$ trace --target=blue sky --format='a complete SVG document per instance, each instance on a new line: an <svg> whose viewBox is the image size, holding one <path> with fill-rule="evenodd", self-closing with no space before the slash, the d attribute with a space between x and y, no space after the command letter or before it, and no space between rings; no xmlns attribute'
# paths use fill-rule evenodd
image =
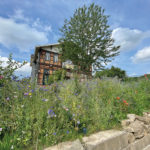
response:
<svg viewBox="0 0 150 150"><path fill-rule="evenodd" d="M30 56L34 51L34 47L38 45L42 45L46 44L57 43L57 41L60 36L59 30L62 26L64 22L64 19L69 19L73 14L76 9L84 5L89 5L93 2L99 5L105 9L105 14L110 16L108 22L112 31L112 36L115 40L115 44L121 46L120 51L120 55L116 57L108 67L113 65L122 69L126 70L128 76L137 76L145 74L150 72L150 21L149 17L150 11L150 0L42 0L5 0L0 2L0 59L6 62L9 53L13 53L13 58L18 61L26 60L26 61L30 62ZM30 66L28 62L23 68L19 69L17 73L25 76L29 76L31 71Z"/></svg>

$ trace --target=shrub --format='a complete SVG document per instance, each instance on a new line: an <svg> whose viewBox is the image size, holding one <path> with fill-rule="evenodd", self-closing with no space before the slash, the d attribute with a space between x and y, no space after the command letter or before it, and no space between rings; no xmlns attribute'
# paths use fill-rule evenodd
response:
<svg viewBox="0 0 150 150"><path fill-rule="evenodd" d="M58 70L54 71L52 75L50 75L48 80L48 84L51 84L58 81L63 80L64 80L66 75L66 71L63 69Z"/></svg>
<svg viewBox="0 0 150 150"><path fill-rule="evenodd" d="M96 77L100 77L98 78L107 77L118 77L119 79L123 79L123 81L126 77L126 72L123 70L122 70L119 68L113 66L109 69L107 69L102 71L96 72L95 78Z"/></svg>

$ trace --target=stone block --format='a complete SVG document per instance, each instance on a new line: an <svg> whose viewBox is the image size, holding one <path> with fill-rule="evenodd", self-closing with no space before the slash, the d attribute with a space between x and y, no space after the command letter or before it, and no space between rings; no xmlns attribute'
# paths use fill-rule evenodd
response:
<svg viewBox="0 0 150 150"><path fill-rule="evenodd" d="M137 116L136 115L136 119L144 123L145 124L149 125L150 123L150 118L146 116L145 117Z"/></svg>
<svg viewBox="0 0 150 150"><path fill-rule="evenodd" d="M135 141L135 142L131 144L126 148L122 150L142 150L147 147L150 143L150 134L147 135L141 139Z"/></svg>
<svg viewBox="0 0 150 150"><path fill-rule="evenodd" d="M75 140L77 141L69 142L71 141L67 142L64 142L54 146L44 149L45 150L84 150L83 146L82 145L79 140Z"/></svg>
<svg viewBox="0 0 150 150"><path fill-rule="evenodd" d="M150 150L150 145L149 145L142 150Z"/></svg>
<svg viewBox="0 0 150 150"><path fill-rule="evenodd" d="M88 150L120 150L126 147L127 147L128 143L128 136L126 132L122 131L112 130L107 130L109 131L105 131L90 135L89 137L84 137L83 140L84 146L85 144L85 149Z"/></svg>
<svg viewBox="0 0 150 150"><path fill-rule="evenodd" d="M136 115L134 114L128 114L127 117L131 122L135 121L136 117Z"/></svg>
<svg viewBox="0 0 150 150"><path fill-rule="evenodd" d="M122 120L121 123L122 127L125 128L128 126L129 126L130 122L130 120L128 119L124 120Z"/></svg>
<svg viewBox="0 0 150 150"><path fill-rule="evenodd" d="M128 143L133 143L135 141L135 137L132 133L128 133Z"/></svg>

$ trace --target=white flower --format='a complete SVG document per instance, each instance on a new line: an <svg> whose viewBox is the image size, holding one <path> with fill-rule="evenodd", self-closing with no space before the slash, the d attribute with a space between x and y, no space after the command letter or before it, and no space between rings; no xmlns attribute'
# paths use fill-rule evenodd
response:
<svg viewBox="0 0 150 150"><path fill-rule="evenodd" d="M21 105L21 108L25 107L23 106L25 105Z"/></svg>
<svg viewBox="0 0 150 150"><path fill-rule="evenodd" d="M67 111L70 109L66 108L64 109Z"/></svg>
<svg viewBox="0 0 150 150"><path fill-rule="evenodd" d="M14 146L12 144L11 149L14 149Z"/></svg>
<svg viewBox="0 0 150 150"><path fill-rule="evenodd" d="M25 131L22 131L23 134L25 134Z"/></svg>
<svg viewBox="0 0 150 150"><path fill-rule="evenodd" d="M80 121L78 119L77 124L80 124Z"/></svg>

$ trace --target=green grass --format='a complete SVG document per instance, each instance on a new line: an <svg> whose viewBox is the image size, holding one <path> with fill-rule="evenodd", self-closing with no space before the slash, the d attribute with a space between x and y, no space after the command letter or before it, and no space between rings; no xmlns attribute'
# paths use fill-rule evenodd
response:
<svg viewBox="0 0 150 150"><path fill-rule="evenodd" d="M137 81L121 82L115 79L108 79L104 80L95 79L80 83L76 80L70 80L56 83L50 86L43 87L39 87L35 84L31 84L27 79L21 82L9 82L0 89L1 94L0 107L0 127L2 130L0 133L0 149L9 150L13 146L15 150L25 149L29 150L36 149L43 149L43 147L51 146L63 141L72 140L98 131L116 128L120 128L120 121L126 117L127 113L133 113L141 115L143 111L148 111L150 108L150 81L143 79Z"/></svg>

